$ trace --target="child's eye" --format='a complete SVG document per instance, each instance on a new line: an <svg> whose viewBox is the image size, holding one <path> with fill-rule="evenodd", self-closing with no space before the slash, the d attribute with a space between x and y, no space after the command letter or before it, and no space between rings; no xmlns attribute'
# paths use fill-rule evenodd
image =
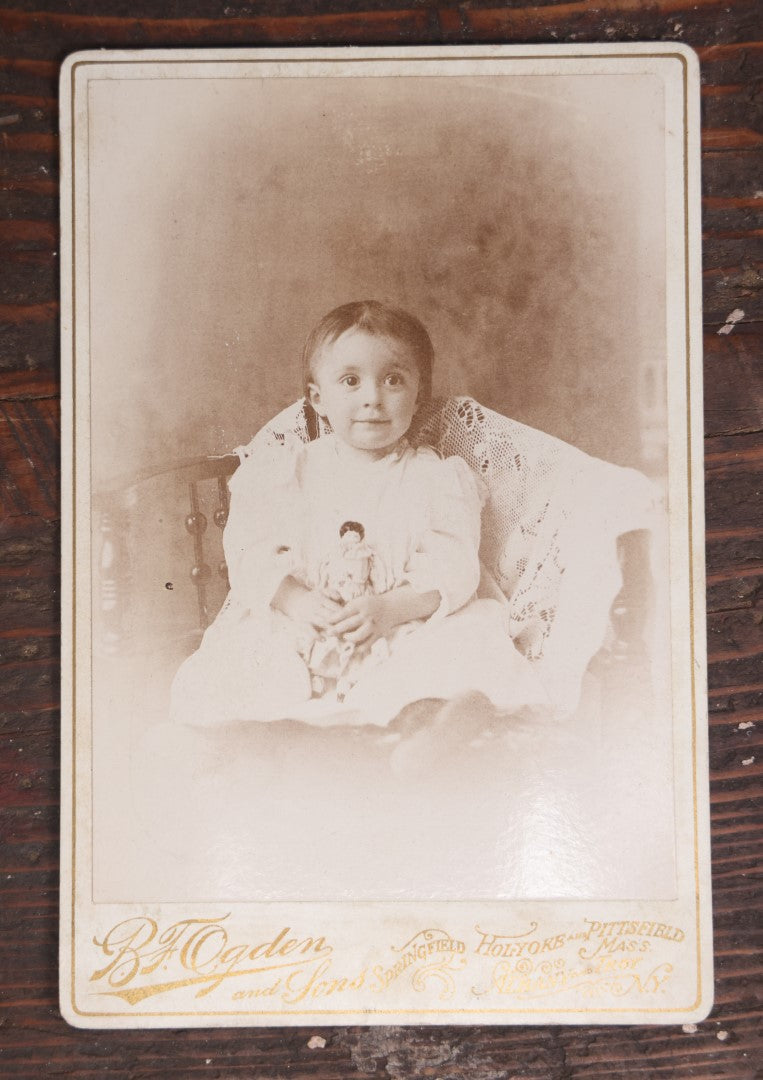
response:
<svg viewBox="0 0 763 1080"><path fill-rule="evenodd" d="M340 381L342 384L352 388L359 386L359 377L356 375L347 375L342 377Z"/></svg>
<svg viewBox="0 0 763 1080"><path fill-rule="evenodd" d="M402 385L404 380L401 374L395 373L390 373L386 379L387 384L394 387Z"/></svg>

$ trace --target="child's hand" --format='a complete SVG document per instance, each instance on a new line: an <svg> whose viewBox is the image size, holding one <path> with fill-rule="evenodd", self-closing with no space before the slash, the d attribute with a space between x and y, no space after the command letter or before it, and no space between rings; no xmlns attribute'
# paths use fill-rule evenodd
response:
<svg viewBox="0 0 763 1080"><path fill-rule="evenodd" d="M391 600L393 592L379 595L369 594L350 601L342 608L342 617L333 626L334 633L355 644L370 643L389 634L397 623L395 608Z"/></svg>
<svg viewBox="0 0 763 1080"><path fill-rule="evenodd" d="M405 585L381 594L364 595L347 603L342 610L342 616L333 623L333 632L356 644L371 643L379 638L388 636L396 626L406 622L430 617L440 604L440 593L436 591L420 594L414 591L411 586Z"/></svg>
<svg viewBox="0 0 763 1080"><path fill-rule="evenodd" d="M319 591L308 589L289 576L281 584L271 602L271 606L280 611L296 622L307 624L319 630L329 629L345 613L345 608Z"/></svg>

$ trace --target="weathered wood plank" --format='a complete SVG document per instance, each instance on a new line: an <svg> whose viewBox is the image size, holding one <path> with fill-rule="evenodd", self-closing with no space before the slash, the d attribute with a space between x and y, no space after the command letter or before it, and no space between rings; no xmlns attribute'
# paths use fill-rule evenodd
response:
<svg viewBox="0 0 763 1080"><path fill-rule="evenodd" d="M74 4L22 1L0 11L0 320L0 402L11 410L0 423L0 491L6 515L0 519L0 719L0 926L0 989L5 1007L0 1027L0 1073L10 1078L53 1076L163 1080L170 1077L355 1080L372 1076L406 1080L421 1076L446 1080L613 1078L753 1078L759 1065L760 957L754 951L758 927L761 809L758 769L761 758L762 706L760 626L759 462L761 420L758 375L761 346L760 273L760 118L757 82L763 69L758 6L750 0L728 5L716 0L602 0L598 3L397 3L393 0L236 0L210 14L207 0L81 0ZM57 392L56 253L57 151L55 105L59 61L73 49L107 46L276 44L609 41L641 40L683 41L699 48L704 86L705 334L711 742L716 937L718 966L716 1005L712 1018L692 1034L677 1028L334 1028L322 1025L289 1030L87 1033L66 1028L56 1008L58 755L56 669L57 648L55 411L33 415L15 405L53 403ZM745 309L745 319L727 336L716 333L734 307ZM323 1050L309 1050L308 1038L318 1030L329 1040Z"/></svg>

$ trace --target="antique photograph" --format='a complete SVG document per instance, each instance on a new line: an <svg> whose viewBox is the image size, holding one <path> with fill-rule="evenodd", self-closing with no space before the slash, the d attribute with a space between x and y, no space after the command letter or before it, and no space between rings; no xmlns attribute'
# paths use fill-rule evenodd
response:
<svg viewBox="0 0 763 1080"><path fill-rule="evenodd" d="M687 490L670 453L685 424L687 393L669 364L689 303L674 266L682 250L682 180L672 187L666 80L648 61L506 64L503 57L391 58L224 58L162 55L153 64L120 53L96 69L73 112L74 343L74 476L81 476L77 584L90 640L75 643L89 712L74 757L88 775L91 824L86 841L92 904L133 906L328 903L674 901L679 892L676 753L687 755L689 715L675 709L676 618L684 618L672 578L674 489Z"/></svg>
<svg viewBox="0 0 763 1080"><path fill-rule="evenodd" d="M90 194L94 627L95 895L104 899L354 897L671 896L674 889L666 529L665 233L662 87L656 77L465 76L183 79L108 79L90 87Z"/></svg>
<svg viewBox="0 0 763 1080"><path fill-rule="evenodd" d="M95 894L106 899L305 897L671 895L674 887L666 589L665 280L661 86L648 76L591 78L421 77L107 80L92 87L90 186L94 626Z"/></svg>

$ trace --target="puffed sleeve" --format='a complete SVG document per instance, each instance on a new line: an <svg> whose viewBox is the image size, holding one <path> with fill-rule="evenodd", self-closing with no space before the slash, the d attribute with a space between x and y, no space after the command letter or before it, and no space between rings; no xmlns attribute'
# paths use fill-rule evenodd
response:
<svg viewBox="0 0 763 1080"><path fill-rule="evenodd" d="M437 590L442 598L433 618L442 617L459 609L475 595L480 579L479 549L480 541L481 512L485 495L483 486L462 458L455 456L442 460L432 454L427 457L421 476L422 488L423 528L406 568L405 579L419 594Z"/></svg>
<svg viewBox="0 0 763 1080"><path fill-rule="evenodd" d="M284 446L265 446L258 448L243 460L230 481L230 513L222 538L231 592L240 605L252 611L266 610L283 579L297 570L299 539L297 525L299 513L299 447L288 444Z"/></svg>

